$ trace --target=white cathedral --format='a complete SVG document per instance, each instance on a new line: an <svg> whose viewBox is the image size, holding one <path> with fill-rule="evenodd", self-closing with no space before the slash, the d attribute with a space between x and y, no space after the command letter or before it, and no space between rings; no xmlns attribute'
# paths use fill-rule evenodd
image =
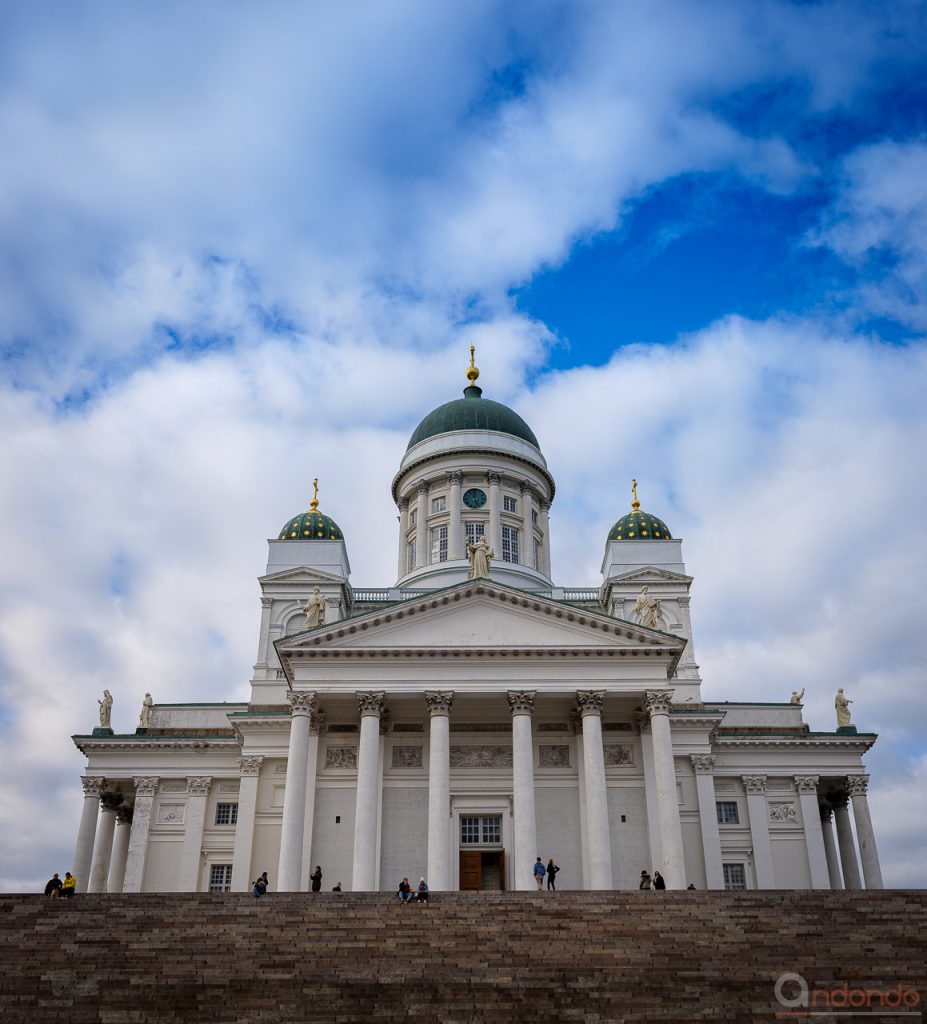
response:
<svg viewBox="0 0 927 1024"><path fill-rule="evenodd" d="M72 739L87 759L83 804L73 868L81 892L244 891L266 869L272 890L306 890L318 864L326 889L395 890L401 878L426 876L431 890L532 890L535 859L556 860L561 889L636 889L643 870L659 870L670 889L882 888L862 757L876 739L845 723L834 732L814 732L804 723L799 694L787 703L703 699L690 619L690 587L679 541L659 518L641 510L637 495L605 539L601 584L595 588L560 586L552 580L550 519L556 484L533 431L512 409L482 397L472 351L464 396L430 412L414 430L391 487L399 512L397 581L383 588L353 588L344 534L320 509L317 496L272 539L261 591L258 649L249 703L144 704L136 732L116 735L110 727L109 699L101 703L100 727Z"/></svg>

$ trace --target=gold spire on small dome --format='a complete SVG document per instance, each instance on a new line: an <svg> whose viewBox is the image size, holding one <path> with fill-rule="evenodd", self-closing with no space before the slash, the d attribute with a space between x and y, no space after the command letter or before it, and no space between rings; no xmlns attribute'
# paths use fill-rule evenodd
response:
<svg viewBox="0 0 927 1024"><path fill-rule="evenodd" d="M471 344L470 349L470 365L466 373L467 378L471 387L476 386L476 382L479 377L480 373L479 369L475 366L475 346Z"/></svg>
<svg viewBox="0 0 927 1024"><path fill-rule="evenodd" d="M636 479L632 479L632 493L633 499L631 505L634 512L639 511L640 507L640 502L637 495L637 483Z"/></svg>
<svg viewBox="0 0 927 1024"><path fill-rule="evenodd" d="M314 512L318 510L319 503L318 498L318 477L313 480L314 495L312 500L310 503L310 510Z"/></svg>

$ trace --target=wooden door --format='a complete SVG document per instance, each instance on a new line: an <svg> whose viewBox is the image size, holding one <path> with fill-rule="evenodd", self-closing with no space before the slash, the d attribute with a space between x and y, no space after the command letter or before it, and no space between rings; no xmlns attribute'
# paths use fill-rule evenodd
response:
<svg viewBox="0 0 927 1024"><path fill-rule="evenodd" d="M459 890L464 891L479 891L481 887L481 853L477 851L465 851L461 850L459 856Z"/></svg>

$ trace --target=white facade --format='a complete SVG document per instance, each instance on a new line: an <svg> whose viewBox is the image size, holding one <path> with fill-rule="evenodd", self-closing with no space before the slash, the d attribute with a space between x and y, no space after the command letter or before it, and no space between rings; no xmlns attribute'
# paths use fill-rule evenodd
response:
<svg viewBox="0 0 927 1024"><path fill-rule="evenodd" d="M451 422L452 428L419 441L404 454L392 488L400 516L396 584L380 589L353 588L343 539L271 539L261 601L258 650L249 704L154 705L148 727L122 737L102 728L73 740L88 759L74 869L79 888L94 891L244 891L266 869L272 889L306 890L313 867L322 866L324 888L395 890L400 879L427 876L432 889L485 888L532 889L535 857L558 862L560 889L636 888L642 870L660 870L670 888L827 888L882 887L861 759L876 738L850 730L814 734L803 724L801 704L719 703L704 698L692 640L690 590L679 539L636 538L607 542L599 588L562 588L551 579L549 510L556 488L541 451L522 436ZM495 551L489 577L470 580L466 544L482 534ZM643 586L659 601L658 630L636 622L635 604ZM306 631L301 607L317 586L326 602L325 622Z"/></svg>

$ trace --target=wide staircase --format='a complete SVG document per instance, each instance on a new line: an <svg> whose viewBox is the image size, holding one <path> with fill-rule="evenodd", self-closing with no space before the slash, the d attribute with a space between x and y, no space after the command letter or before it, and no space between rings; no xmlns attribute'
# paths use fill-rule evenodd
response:
<svg viewBox="0 0 927 1024"><path fill-rule="evenodd" d="M838 1009L849 1020L921 1021L927 1011L927 892L597 893L438 893L428 906L402 905L388 894L272 894L260 899L241 894L82 895L70 901L0 894L0 1022L184 1022L446 1022L636 1022L828 1020L801 1016L799 979L776 982L785 974L800 975L807 986L809 1010Z"/></svg>

